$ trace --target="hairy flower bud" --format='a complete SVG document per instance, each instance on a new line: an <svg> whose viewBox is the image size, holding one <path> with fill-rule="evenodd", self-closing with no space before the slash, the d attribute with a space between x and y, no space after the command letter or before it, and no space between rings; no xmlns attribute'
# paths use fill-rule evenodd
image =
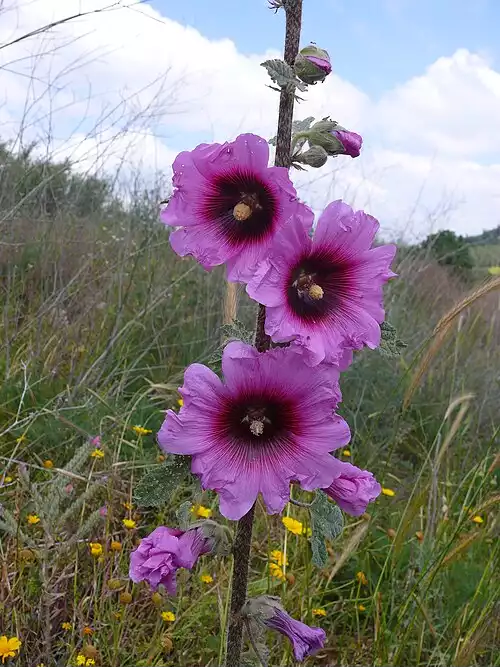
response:
<svg viewBox="0 0 500 667"><path fill-rule="evenodd" d="M318 82L323 82L332 69L328 52L318 47L313 43L300 50L295 60L294 67L296 75L305 83L313 85Z"/></svg>
<svg viewBox="0 0 500 667"><path fill-rule="evenodd" d="M336 122L327 117L313 124L307 132L307 139L310 146L320 146L325 149L329 156L333 156L341 154L346 154L354 158L359 156L362 143L362 138L359 134L350 131L341 126Z"/></svg>
<svg viewBox="0 0 500 667"><path fill-rule="evenodd" d="M322 146L316 145L311 147L311 148L295 157L294 160L302 164L305 164L312 167L317 168L324 166L328 159L328 153Z"/></svg>

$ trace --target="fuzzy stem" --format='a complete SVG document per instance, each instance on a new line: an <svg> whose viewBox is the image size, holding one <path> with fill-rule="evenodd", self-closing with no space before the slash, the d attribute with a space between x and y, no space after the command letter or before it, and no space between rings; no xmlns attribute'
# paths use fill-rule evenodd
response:
<svg viewBox="0 0 500 667"><path fill-rule="evenodd" d="M240 667L243 632L243 620L241 616L241 610L246 600L251 541L255 506L239 520L233 551L233 566L230 616L227 640L226 667ZM293 112L295 97L294 90L282 89L280 96L275 165L289 169L291 162L291 145ZM284 0L283 6L286 13L286 24L284 54L284 59L289 65L293 65L299 49L302 14L302 0ZM258 351L262 352L270 348L270 339L265 332L265 306L259 304L255 341L255 345Z"/></svg>

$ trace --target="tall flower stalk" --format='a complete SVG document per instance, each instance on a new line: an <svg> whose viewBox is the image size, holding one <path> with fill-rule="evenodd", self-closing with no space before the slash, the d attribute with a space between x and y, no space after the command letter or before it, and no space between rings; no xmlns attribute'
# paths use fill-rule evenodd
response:
<svg viewBox="0 0 500 667"><path fill-rule="evenodd" d="M244 629L262 665L266 664L258 642L259 629L272 629L288 638L298 661L320 650L327 638L323 630L288 616L279 599L268 595L247 599L250 554L256 501L260 495L268 514L280 514L291 500L292 485L316 494L310 503L295 502L310 512L311 557L315 566L324 567L328 558L324 540L334 539L342 530L342 511L358 517L382 490L372 474L335 458L334 451L350 442L349 424L336 411L341 399L339 378L352 362L355 350L377 347L390 326L384 323L383 284L394 276L389 267L396 251L393 245L375 246L376 219L339 201L331 203L320 217L314 233L314 212L300 200L289 175L289 168L320 167L332 156L357 156L363 139L329 119L292 121L296 91L323 82L332 68L328 53L313 44L299 52L303 0L272 0L271 8L286 10L285 59L262 62L280 92L277 136L269 142L253 134L243 134L224 144L201 144L193 150L180 153L173 163L173 194L160 217L171 228L170 243L177 255L194 257L207 271L224 264L228 281L223 324L231 324L236 314L236 286L232 283L244 283L249 296L259 304L254 341L240 328L241 340L230 340L220 354L221 373L195 362L185 370L179 410L168 409L157 440L166 457L166 464L141 481L145 500L157 505L159 496L168 501L168 490L181 482L187 472L186 459L203 487L218 493L220 514L237 524L235 533L215 521L202 519L180 529L161 526L151 533L131 555L130 577L134 582L147 581L152 588L163 587L173 597L177 569L192 570L200 557L233 555L233 568L227 632L226 667L240 667ZM269 166L269 143L276 143L275 166ZM355 137L356 146L347 143Z"/></svg>
<svg viewBox="0 0 500 667"><path fill-rule="evenodd" d="M243 628L243 619L241 612L246 600L251 542L254 518L255 505L238 523L233 552L233 572L231 586L231 598L229 624L227 635L226 667L239 667L242 646ZM291 148L295 90L290 88L282 88L280 95L279 112L276 139L276 150L275 165L289 169L291 164ZM302 18L302 0L286 0L283 4L286 18L284 56L284 61L292 67L299 52ZM259 353L267 350L270 345L270 338L265 332L266 308L260 303L257 317L255 345Z"/></svg>

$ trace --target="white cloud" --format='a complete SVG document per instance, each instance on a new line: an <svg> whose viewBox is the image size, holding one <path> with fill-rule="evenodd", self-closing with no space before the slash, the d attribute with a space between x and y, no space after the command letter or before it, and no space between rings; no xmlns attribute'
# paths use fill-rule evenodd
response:
<svg viewBox="0 0 500 667"><path fill-rule="evenodd" d="M0 137L19 137L20 126L24 142L35 138L50 146L55 156L71 156L83 170L98 166L116 169L138 164L147 171L169 167L176 152L202 141L227 141L243 130L270 136L275 132L278 96L265 85L269 82L259 63L277 53L243 55L230 39L211 41L192 28L173 22L145 3L132 8L100 12L56 27L51 31L0 50ZM497 194L500 171L500 75L484 57L461 49L451 56L438 59L425 72L374 100L335 73L323 84L312 87L296 111L297 117L328 115L363 134L366 143L361 159L336 158L323 169L294 176L304 197L316 208L341 195L379 218L386 232L420 234L444 227L471 234L500 223L500 199ZM77 12L110 6L115 0L25 0L8 0L0 17L0 45L51 21ZM121 0L122 7L132 0Z"/></svg>

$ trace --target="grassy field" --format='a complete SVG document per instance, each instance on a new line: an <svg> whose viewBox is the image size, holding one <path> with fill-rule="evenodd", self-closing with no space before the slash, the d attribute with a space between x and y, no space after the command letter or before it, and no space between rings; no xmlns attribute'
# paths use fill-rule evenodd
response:
<svg viewBox="0 0 500 667"><path fill-rule="evenodd" d="M206 275L190 259L180 260L170 251L167 234L159 223L140 223L131 216L75 220L66 215L46 221L30 218L4 222L0 255L2 321L0 325L0 577L0 634L18 637L23 644L12 664L52 667L87 663L112 667L139 665L219 665L223 655L230 561L202 559L199 568L181 579L177 599L153 596L146 586L134 586L127 580L129 553L139 539L159 524L176 525L176 508L186 500L204 505L220 520L214 495L182 487L163 511L140 511L133 503L133 490L143 471L160 460L154 437L166 408L176 407L183 368L192 361L208 361L219 344L225 287L221 271ZM388 317L408 345L401 359L389 359L376 352L362 352L342 378L343 402L341 409L353 432L352 444L339 456L374 471L386 491L361 519L346 518L344 534L329 546L329 562L321 572L310 564L308 538L287 531L278 517L268 516L258 507L251 570L250 594L269 592L281 596L288 612L310 624L322 625L329 637L325 647L308 665L500 665L500 442L498 412L500 389L500 321L499 278L480 294L481 276L476 286L466 285L430 261L403 250L398 259L399 278L387 290ZM287 665L293 661L288 644L270 634L271 665ZM271 576L270 552L286 552L282 577ZM239 317L251 327L255 309L240 295ZM100 434L104 456L95 455L91 439ZM287 515L306 521L299 508L288 506Z"/></svg>

